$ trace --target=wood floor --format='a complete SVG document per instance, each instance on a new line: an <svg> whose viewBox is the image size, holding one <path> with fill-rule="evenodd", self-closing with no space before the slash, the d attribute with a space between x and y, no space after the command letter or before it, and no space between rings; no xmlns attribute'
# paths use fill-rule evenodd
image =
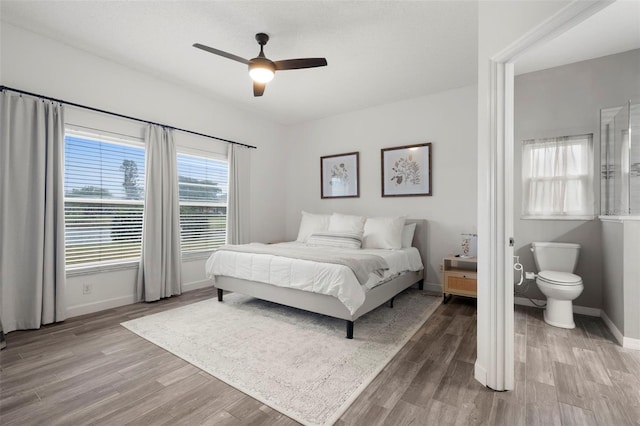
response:
<svg viewBox="0 0 640 426"><path fill-rule="evenodd" d="M509 392L495 392L483 387L473 379L476 341L476 311L474 300L454 297L448 305L442 305L386 368L365 390L339 421L337 425L468 425L472 424L505 425L640 425L640 351L626 350L618 346L600 319L576 316L577 328L571 331L545 326L539 309L516 307L516 390ZM215 296L215 289L202 289L160 302L128 306L72 319L34 331L13 332L7 335L7 349L0 352L0 425L293 425L297 423L121 327L119 322L184 305Z"/></svg>

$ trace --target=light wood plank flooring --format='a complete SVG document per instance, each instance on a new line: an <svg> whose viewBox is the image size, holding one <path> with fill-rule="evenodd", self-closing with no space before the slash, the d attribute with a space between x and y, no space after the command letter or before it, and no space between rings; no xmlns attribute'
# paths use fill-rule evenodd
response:
<svg viewBox="0 0 640 426"><path fill-rule="evenodd" d="M337 425L467 425L471 424L508 425L640 425L640 351L626 350L618 346L600 319L576 315L578 327L572 331L545 326L539 309L516 307L516 390L509 392L494 392L483 387L473 379L476 339L475 329L476 317L475 300L454 297L449 304L440 306L431 318L383 371L365 390L339 421ZM120 322L216 296L214 289L202 289L160 302L128 306L72 319L34 331L12 332L7 337L8 348L0 352L0 424L5 425L296 425L292 420L121 327Z"/></svg>

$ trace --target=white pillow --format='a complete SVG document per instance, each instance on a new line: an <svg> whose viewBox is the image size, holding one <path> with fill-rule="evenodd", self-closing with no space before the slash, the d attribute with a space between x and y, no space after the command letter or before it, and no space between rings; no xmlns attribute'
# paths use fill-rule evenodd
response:
<svg viewBox="0 0 640 426"><path fill-rule="evenodd" d="M352 233L356 234L363 235L364 226L366 218L361 216L348 215L333 213L330 218L328 231L331 232L348 233Z"/></svg>
<svg viewBox="0 0 640 426"><path fill-rule="evenodd" d="M297 238L296 241L301 242L305 242L309 236L315 232L324 232L328 230L329 224L330 215L326 214L316 214L308 213L302 210L302 217Z"/></svg>
<svg viewBox="0 0 640 426"><path fill-rule="evenodd" d="M405 225L403 229L402 236L402 248L407 248L412 247L412 244L415 231L416 227L416 223L410 223L412 224Z"/></svg>
<svg viewBox="0 0 640 426"><path fill-rule="evenodd" d="M362 244L362 238L361 234L353 233L327 232L318 232L310 235L307 240L307 245L312 246L334 247L360 249Z"/></svg>
<svg viewBox="0 0 640 426"><path fill-rule="evenodd" d="M406 217L378 217L376 218L367 218L364 228L363 243L363 248L398 249L402 248L402 235Z"/></svg>

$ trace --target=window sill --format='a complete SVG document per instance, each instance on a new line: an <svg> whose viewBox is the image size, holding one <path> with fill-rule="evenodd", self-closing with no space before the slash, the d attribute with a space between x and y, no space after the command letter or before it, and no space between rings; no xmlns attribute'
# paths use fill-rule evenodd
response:
<svg viewBox="0 0 640 426"><path fill-rule="evenodd" d="M122 262L112 264L94 265L75 267L70 269L66 269L66 276L69 277L86 275L90 275L99 273L130 269L137 269L139 264L139 259L134 261Z"/></svg>
<svg viewBox="0 0 640 426"><path fill-rule="evenodd" d="M599 215L599 220L603 222L616 222L621 223L627 221L640 221L640 216L635 215L621 216L617 216L601 215L600 217Z"/></svg>
<svg viewBox="0 0 640 426"><path fill-rule="evenodd" d="M523 220L561 220L582 221L589 221L597 219L597 216L593 215L589 216L555 216L549 215L551 216L521 216L520 219Z"/></svg>

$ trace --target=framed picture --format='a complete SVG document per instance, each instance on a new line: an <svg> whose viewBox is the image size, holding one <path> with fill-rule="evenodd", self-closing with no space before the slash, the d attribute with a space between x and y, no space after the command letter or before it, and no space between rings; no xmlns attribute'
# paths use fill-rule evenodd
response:
<svg viewBox="0 0 640 426"><path fill-rule="evenodd" d="M321 198L348 198L359 197L359 152L348 153L321 157Z"/></svg>
<svg viewBox="0 0 640 426"><path fill-rule="evenodd" d="M432 143L421 144L382 149L381 154L382 197L409 196L432 196L432 175L431 171L432 149Z"/></svg>

